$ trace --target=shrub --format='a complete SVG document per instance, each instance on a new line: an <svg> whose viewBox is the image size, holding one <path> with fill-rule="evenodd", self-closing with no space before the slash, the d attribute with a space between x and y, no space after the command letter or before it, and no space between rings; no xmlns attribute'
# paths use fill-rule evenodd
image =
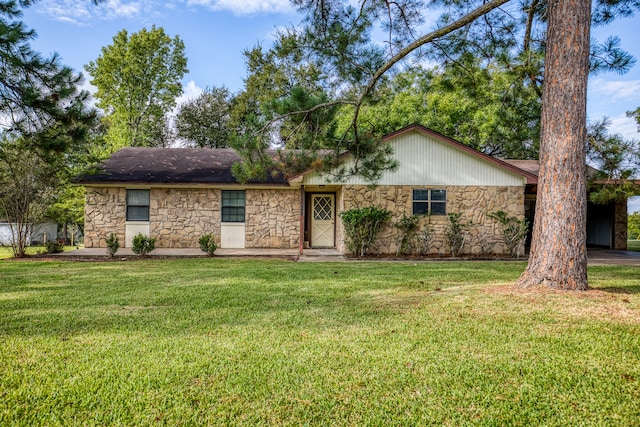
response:
<svg viewBox="0 0 640 427"><path fill-rule="evenodd" d="M450 248L451 255L455 257L460 254L467 237L467 229L474 224L470 221L465 223L460 220L462 213L450 213L447 215L448 219L447 228L445 234L447 242Z"/></svg>
<svg viewBox="0 0 640 427"><path fill-rule="evenodd" d="M499 222L502 226L502 232L503 240L511 256L516 258L520 256L520 252L524 245L528 229L528 221L525 217L521 219L514 216L509 216L505 211L497 211L486 215L489 217Z"/></svg>
<svg viewBox="0 0 640 427"><path fill-rule="evenodd" d="M640 212L635 212L628 215L628 239L635 240L640 238Z"/></svg>
<svg viewBox="0 0 640 427"><path fill-rule="evenodd" d="M359 257L366 255L376 236L384 224L388 222L391 212L378 207L373 206L363 208L346 210L340 213L340 216L344 225L346 238L346 245L350 252Z"/></svg>
<svg viewBox="0 0 640 427"><path fill-rule="evenodd" d="M492 254L496 241L496 239L493 232L488 232L483 228L475 237L476 244L480 247L481 252L480 253L484 255Z"/></svg>
<svg viewBox="0 0 640 427"><path fill-rule="evenodd" d="M409 251L412 239L413 241L418 230L420 217L419 215L413 215L407 216L404 212L400 220L393 225L400 231L399 240L396 253L397 256L405 254Z"/></svg>
<svg viewBox="0 0 640 427"><path fill-rule="evenodd" d="M50 241L47 241L45 245L46 251L47 254L51 254L63 252L64 248L64 241L60 240L54 240Z"/></svg>
<svg viewBox="0 0 640 427"><path fill-rule="evenodd" d="M104 240L106 241L107 249L107 253L108 257L112 258L115 254L119 248L120 246L118 236L113 233L112 233Z"/></svg>
<svg viewBox="0 0 640 427"><path fill-rule="evenodd" d="M417 246L419 255L428 255L429 253L430 245L434 231L433 225L426 223L421 228L420 234L417 238Z"/></svg>
<svg viewBox="0 0 640 427"><path fill-rule="evenodd" d="M215 251L217 248L213 234L205 234L199 238L199 244L202 251L206 252L208 256L213 256Z"/></svg>
<svg viewBox="0 0 640 427"><path fill-rule="evenodd" d="M132 251L136 254L141 256L145 256L149 253L155 249L155 245L156 239L146 236L140 233L133 238L132 245Z"/></svg>

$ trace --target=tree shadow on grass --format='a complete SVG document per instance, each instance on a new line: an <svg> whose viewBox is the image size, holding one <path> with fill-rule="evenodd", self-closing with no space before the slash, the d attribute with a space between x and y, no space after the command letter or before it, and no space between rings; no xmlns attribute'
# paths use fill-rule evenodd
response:
<svg viewBox="0 0 640 427"><path fill-rule="evenodd" d="M640 285L621 285L619 286L603 287L593 288L601 291L616 294L640 294Z"/></svg>
<svg viewBox="0 0 640 427"><path fill-rule="evenodd" d="M589 268L589 280L591 289L599 290L604 292L622 294L640 294L640 269L636 266L594 266Z"/></svg>

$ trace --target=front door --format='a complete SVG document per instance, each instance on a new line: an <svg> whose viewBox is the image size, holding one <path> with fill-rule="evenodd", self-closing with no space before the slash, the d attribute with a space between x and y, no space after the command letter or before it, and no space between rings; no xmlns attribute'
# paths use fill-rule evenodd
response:
<svg viewBox="0 0 640 427"><path fill-rule="evenodd" d="M312 201L311 242L311 247L335 247L335 211L334 206L335 198L335 194L312 194Z"/></svg>

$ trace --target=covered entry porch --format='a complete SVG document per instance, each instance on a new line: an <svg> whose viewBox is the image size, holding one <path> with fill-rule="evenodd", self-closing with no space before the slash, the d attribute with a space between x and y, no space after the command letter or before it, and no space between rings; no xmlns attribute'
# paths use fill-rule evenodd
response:
<svg viewBox="0 0 640 427"><path fill-rule="evenodd" d="M340 186L321 185L307 186L302 185L301 190L302 217L301 220L301 240L300 254L305 253L311 249L339 249L339 213L341 209L341 190Z"/></svg>

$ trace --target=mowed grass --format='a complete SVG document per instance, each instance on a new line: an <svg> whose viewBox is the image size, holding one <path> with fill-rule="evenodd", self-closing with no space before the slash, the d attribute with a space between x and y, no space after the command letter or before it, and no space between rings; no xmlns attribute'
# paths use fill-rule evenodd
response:
<svg viewBox="0 0 640 427"><path fill-rule="evenodd" d="M43 246L30 246L26 248L26 255L33 255L42 254L46 253L46 248ZM7 246L0 246L0 260L4 259L13 258L13 252L11 247ZM62 250L67 251L76 250L78 246L65 246Z"/></svg>
<svg viewBox="0 0 640 427"><path fill-rule="evenodd" d="M193 259L93 263L0 261L0 425L49 426L169 425L174 426L228 425L394 425L559 425L640 425L640 269L636 267L592 267L589 271L592 290L582 293L512 290L511 284L526 266L518 262L381 262L329 264L245 259Z"/></svg>
<svg viewBox="0 0 640 427"><path fill-rule="evenodd" d="M627 248L629 251L633 251L640 252L640 240L628 240L627 243Z"/></svg>

